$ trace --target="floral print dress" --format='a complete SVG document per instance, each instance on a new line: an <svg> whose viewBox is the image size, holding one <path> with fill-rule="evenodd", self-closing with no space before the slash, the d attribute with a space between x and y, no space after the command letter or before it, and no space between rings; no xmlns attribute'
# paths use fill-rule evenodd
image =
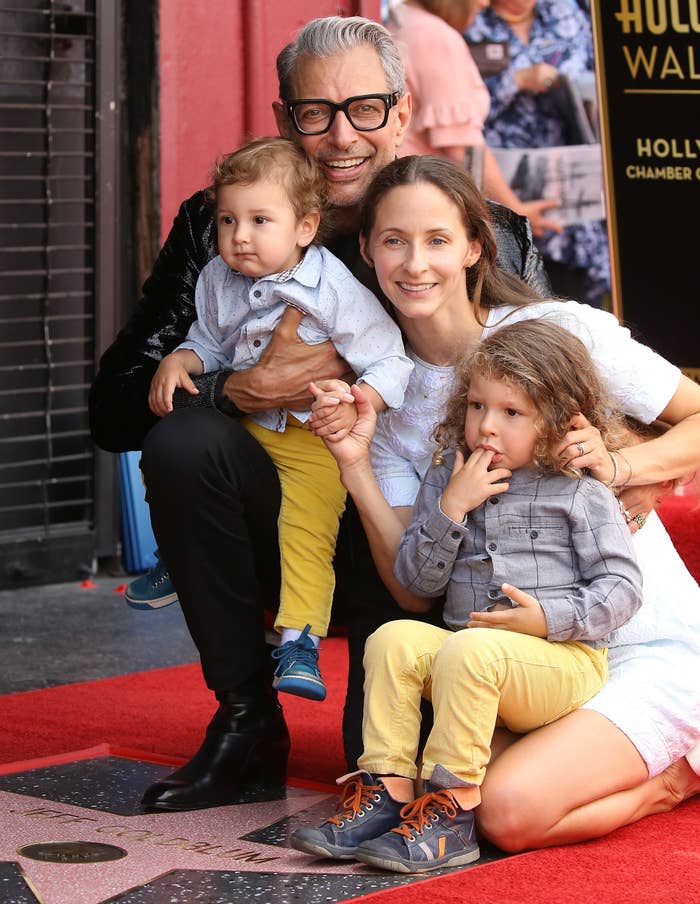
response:
<svg viewBox="0 0 700 904"><path fill-rule="evenodd" d="M537 94L518 90L513 74L517 70L542 62L548 63L566 75L576 77L593 70L593 56L590 20L574 0L538 0L528 42L524 44L490 8L481 11L465 36L468 42L506 42L509 48L509 67L499 74L484 78L491 97L491 107L484 129L487 144L492 147L515 148L532 148L565 145L565 123L548 93ZM561 235L548 233L536 242L545 259L559 262L570 268L586 269L585 297L578 300L600 307L603 294L610 290L610 271L607 238L604 220L566 227Z"/></svg>

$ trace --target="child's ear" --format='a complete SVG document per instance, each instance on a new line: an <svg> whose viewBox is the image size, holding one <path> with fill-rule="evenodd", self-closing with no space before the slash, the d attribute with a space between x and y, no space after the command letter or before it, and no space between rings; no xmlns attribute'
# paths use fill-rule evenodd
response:
<svg viewBox="0 0 700 904"><path fill-rule="evenodd" d="M311 244L315 237L320 224L320 211L314 210L303 215L298 222L297 227L297 244L301 247L306 247Z"/></svg>
<svg viewBox="0 0 700 904"><path fill-rule="evenodd" d="M368 245L366 237L360 233L359 240L361 255L369 267L372 268L375 266L373 260L369 254L368 249Z"/></svg>

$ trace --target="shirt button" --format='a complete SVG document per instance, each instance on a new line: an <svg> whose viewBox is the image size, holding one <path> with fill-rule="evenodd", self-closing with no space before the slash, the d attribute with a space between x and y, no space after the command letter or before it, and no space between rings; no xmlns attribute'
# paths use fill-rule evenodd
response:
<svg viewBox="0 0 700 904"><path fill-rule="evenodd" d="M493 496L489 498L489 500L491 504L495 505L498 504L499 501L497 497Z"/></svg>
<svg viewBox="0 0 700 904"><path fill-rule="evenodd" d="M460 533L457 531L452 531L451 533L451 537L456 540L460 538Z"/></svg>
<svg viewBox="0 0 700 904"><path fill-rule="evenodd" d="M534 530L533 529L530 533L530 535L532 539L536 539L538 536L538 531Z"/></svg>
<svg viewBox="0 0 700 904"><path fill-rule="evenodd" d="M443 562L438 562L437 564L437 568L441 570L444 569L445 565L445 563Z"/></svg>
<svg viewBox="0 0 700 904"><path fill-rule="evenodd" d="M255 298L259 298L262 296L262 292L259 290L255 290L253 293L253 294Z"/></svg>
<svg viewBox="0 0 700 904"><path fill-rule="evenodd" d="M258 347L260 347L261 343L262 342L258 339L255 339L253 343L253 346L257 348Z"/></svg>
<svg viewBox="0 0 700 904"><path fill-rule="evenodd" d="M490 590L489 590L487 596L491 599L495 599L499 597L499 593L496 589L492 589Z"/></svg>
<svg viewBox="0 0 700 904"><path fill-rule="evenodd" d="M494 543L490 543L487 548L491 551L496 551L497 547L498 546Z"/></svg>

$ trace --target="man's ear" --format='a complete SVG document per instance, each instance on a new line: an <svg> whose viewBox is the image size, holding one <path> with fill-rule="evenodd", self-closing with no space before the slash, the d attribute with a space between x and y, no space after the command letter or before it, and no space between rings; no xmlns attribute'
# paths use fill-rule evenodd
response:
<svg viewBox="0 0 700 904"><path fill-rule="evenodd" d="M367 264L370 268L374 268L374 263L369 253L368 245L366 237L361 233L359 237L359 242L361 255Z"/></svg>
<svg viewBox="0 0 700 904"><path fill-rule="evenodd" d="M411 119L412 111L412 96L409 91L404 96L399 99L396 109L395 126L395 144L397 148L400 147Z"/></svg>
<svg viewBox="0 0 700 904"><path fill-rule="evenodd" d="M272 103L272 107L278 131L281 137L289 139L293 137L285 109L282 103L276 101Z"/></svg>
<svg viewBox="0 0 700 904"><path fill-rule="evenodd" d="M311 244L317 233L320 222L320 211L314 210L303 215L298 222L297 227L297 244L301 247L306 247Z"/></svg>

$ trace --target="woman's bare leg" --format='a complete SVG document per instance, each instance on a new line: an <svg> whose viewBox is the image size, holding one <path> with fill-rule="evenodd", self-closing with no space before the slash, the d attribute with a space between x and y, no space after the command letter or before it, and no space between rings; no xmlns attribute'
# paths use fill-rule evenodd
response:
<svg viewBox="0 0 700 904"><path fill-rule="evenodd" d="M665 794L662 782L649 782L646 765L630 740L605 717L591 710L578 710L564 718L524 736L505 750L489 766L482 789L482 803L477 812L477 820L483 834L504 850L514 851L563 844L598 837L660 808Z"/></svg>

